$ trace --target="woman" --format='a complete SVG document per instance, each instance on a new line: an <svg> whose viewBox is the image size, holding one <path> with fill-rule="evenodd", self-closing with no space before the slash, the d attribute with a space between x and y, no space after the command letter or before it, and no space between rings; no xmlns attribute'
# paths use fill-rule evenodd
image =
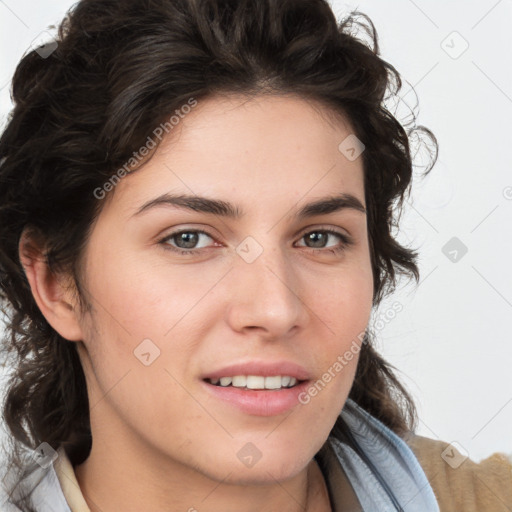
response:
<svg viewBox="0 0 512 512"><path fill-rule="evenodd" d="M14 111L0 142L1 284L8 316L6 347L14 367L3 411L14 442L6 486L13 510L102 511L242 511L467 510L448 502L464 475L477 474L469 462L434 486L436 465L447 445L414 435L416 414L413 402L388 365L372 347L369 314L393 288L400 273L417 278L416 254L391 236L398 209L410 185L412 166L407 132L383 106L384 94L401 88L398 72L378 56L377 38L370 20L360 22L374 40L371 49L350 34L357 12L338 24L325 1L81 0L60 27L57 45L35 49L21 60L13 80ZM493 459L494 511L510 497L509 465ZM435 138L426 128L418 128L435 144ZM475 502L484 496L475 483Z"/></svg>

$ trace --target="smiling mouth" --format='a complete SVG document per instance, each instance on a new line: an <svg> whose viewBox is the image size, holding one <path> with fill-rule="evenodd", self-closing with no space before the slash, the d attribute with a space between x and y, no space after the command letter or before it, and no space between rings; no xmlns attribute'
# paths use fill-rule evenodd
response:
<svg viewBox="0 0 512 512"><path fill-rule="evenodd" d="M278 391L282 389L290 389L304 382L290 376L273 376L240 375L231 377L211 378L203 379L208 383L220 387L232 387L244 390L261 391Z"/></svg>

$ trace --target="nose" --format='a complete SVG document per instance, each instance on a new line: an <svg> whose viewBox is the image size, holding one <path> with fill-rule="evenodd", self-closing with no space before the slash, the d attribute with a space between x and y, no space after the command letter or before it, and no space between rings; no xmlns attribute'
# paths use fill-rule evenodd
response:
<svg viewBox="0 0 512 512"><path fill-rule="evenodd" d="M298 329L304 327L309 318L304 299L301 295L300 285L291 265L281 250L265 250L255 261L249 263L242 258L238 258L230 275L230 288L227 312L227 320L233 330L242 333L258 332L261 337L267 339L278 339L288 337Z"/></svg>

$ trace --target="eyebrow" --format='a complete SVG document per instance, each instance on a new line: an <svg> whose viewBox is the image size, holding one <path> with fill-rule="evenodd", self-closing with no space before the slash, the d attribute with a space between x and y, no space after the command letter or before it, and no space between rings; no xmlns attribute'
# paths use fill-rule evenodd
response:
<svg viewBox="0 0 512 512"><path fill-rule="evenodd" d="M156 207L163 206L172 206L198 212L206 213L233 219L241 219L246 214L239 207L223 200L190 195L176 195L165 193L143 204L132 216L136 216ZM362 203L354 195L348 194L342 194L324 198L309 203L300 208L292 217L299 220L319 215L324 215L348 209L354 210L365 214L366 210Z"/></svg>

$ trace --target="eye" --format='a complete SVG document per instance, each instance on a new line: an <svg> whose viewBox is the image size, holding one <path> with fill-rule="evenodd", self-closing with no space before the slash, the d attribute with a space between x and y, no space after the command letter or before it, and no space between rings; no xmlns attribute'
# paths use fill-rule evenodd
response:
<svg viewBox="0 0 512 512"><path fill-rule="evenodd" d="M196 247L196 245L200 239L205 237L212 239L214 238L205 231L197 230L182 230L170 234L159 242L166 245L168 249L178 252L181 254L191 254L205 247ZM175 246L169 242L173 241L177 245Z"/></svg>
<svg viewBox="0 0 512 512"><path fill-rule="evenodd" d="M338 253L344 250L353 243L352 239L347 235L332 229L325 228L327 229L318 229L305 233L301 236L301 240L305 240L308 243L314 244L311 246L305 246L316 252L319 251L325 251L327 250L331 252ZM327 240L337 238L342 242L332 246L326 246Z"/></svg>

